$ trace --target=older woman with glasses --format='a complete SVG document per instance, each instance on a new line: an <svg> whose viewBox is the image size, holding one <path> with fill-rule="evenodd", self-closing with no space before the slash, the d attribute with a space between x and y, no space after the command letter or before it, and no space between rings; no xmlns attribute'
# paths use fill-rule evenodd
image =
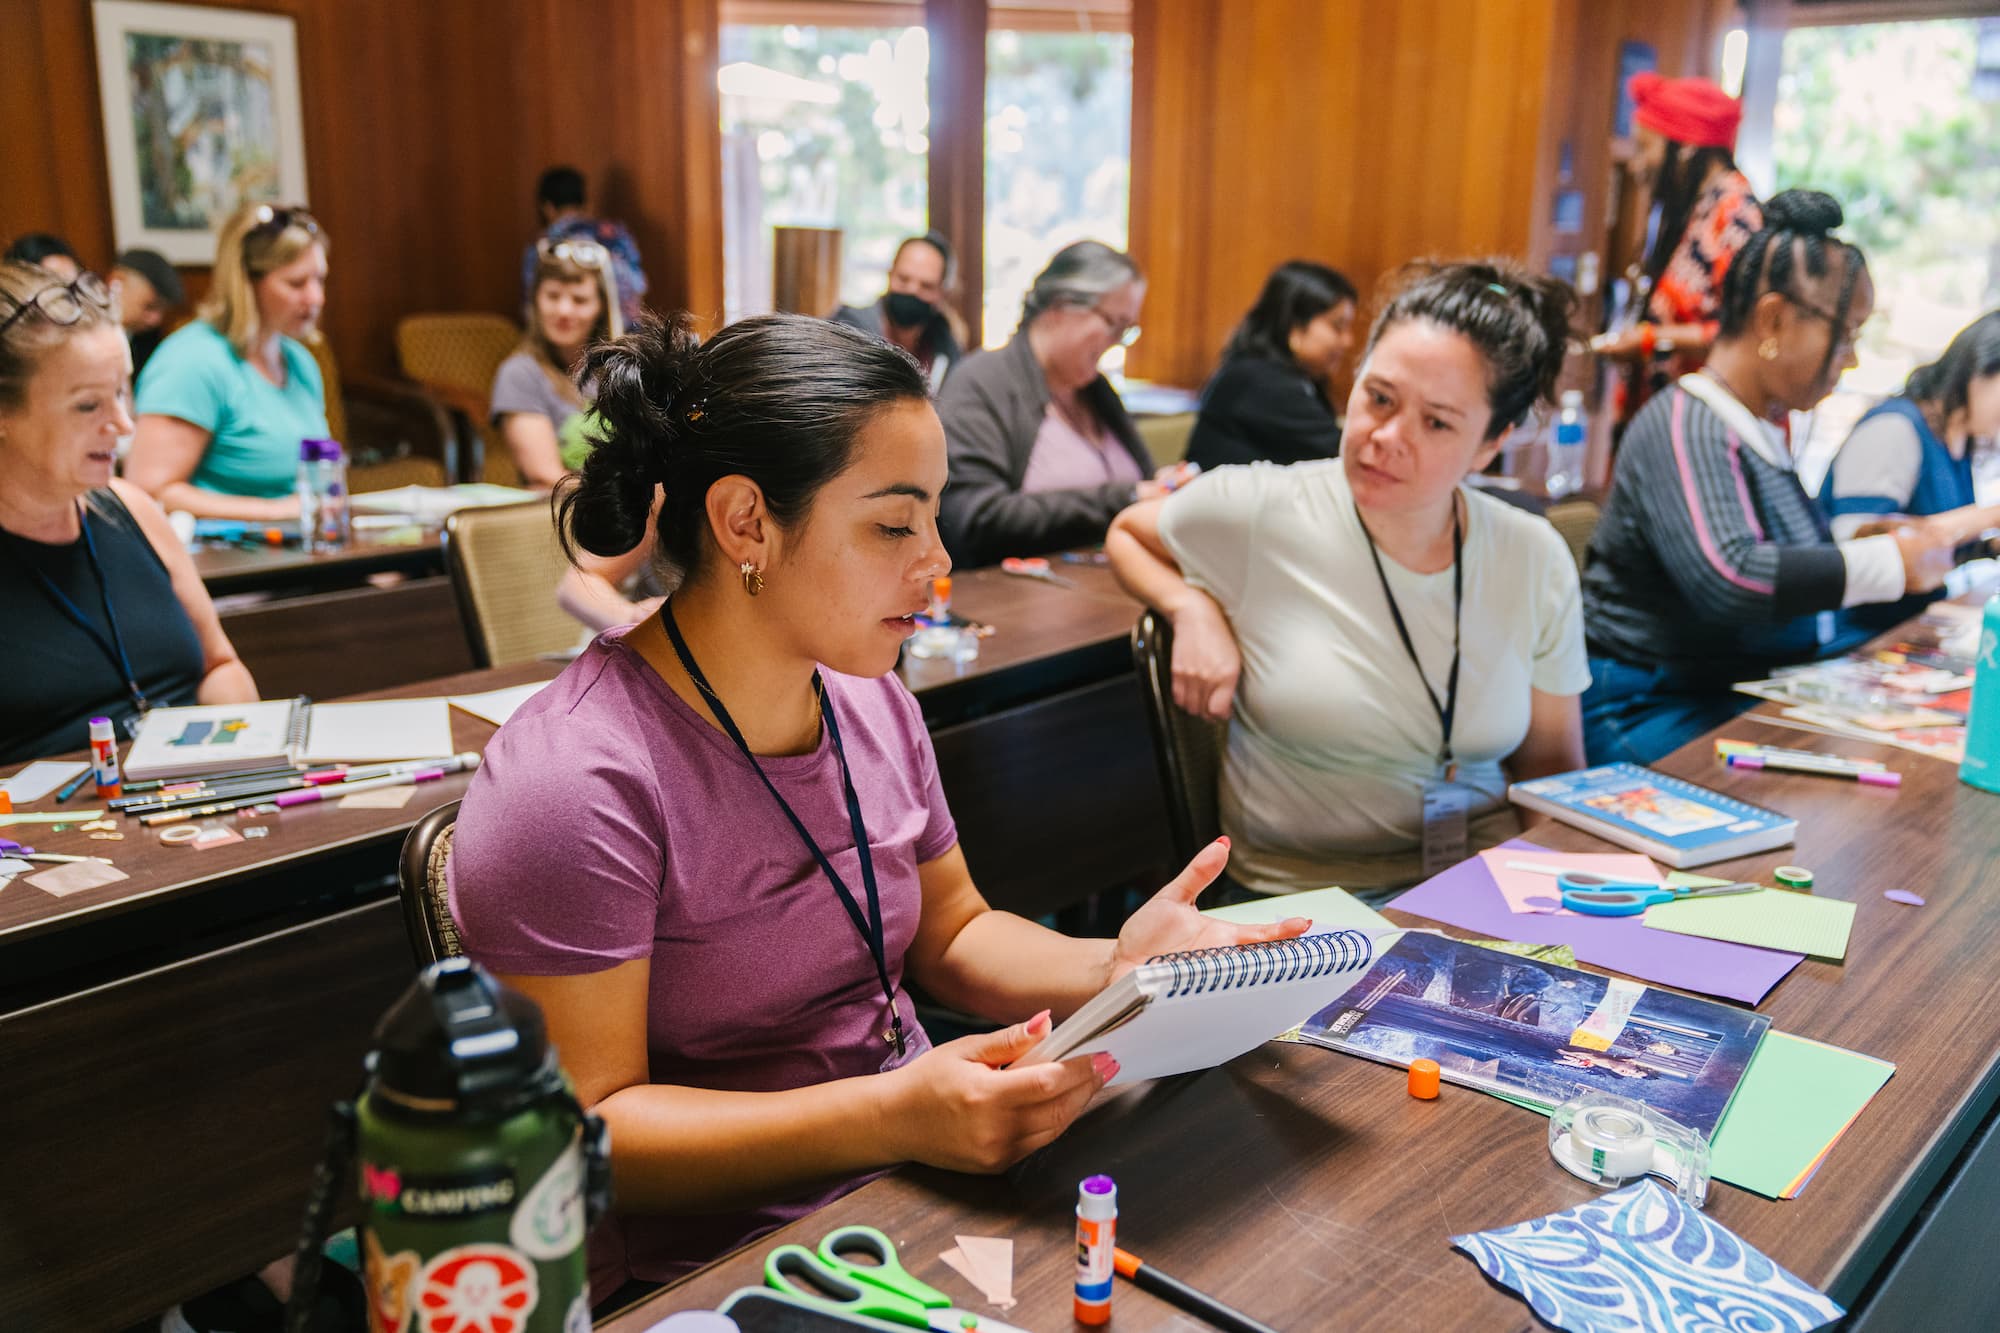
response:
<svg viewBox="0 0 2000 1333"><path fill-rule="evenodd" d="M1929 590L1942 582L1961 532L1949 514L1899 522L1877 535L1838 541L1796 475L1787 421L1823 400L1855 359L1857 332L1873 311L1874 291L1861 250L1832 234L1844 219L1839 203L1819 191L1789 190L1774 197L1723 281L1718 336L1706 365L1653 398L1634 420L1622 442L1611 499L1594 534L1582 583L1592 682L1583 707L1589 761L1650 763L1754 703L1731 686L1839 650L1834 612Z"/></svg>
<svg viewBox="0 0 2000 1333"><path fill-rule="evenodd" d="M1117 394L1097 367L1113 346L1129 346L1137 340L1146 282L1132 258L1098 242L1083 241L1061 249L1035 280L1025 300L1022 323L1005 348L972 356L946 382L936 406L947 436L951 484L942 497L940 523L954 562L969 566L1101 541L1116 513L1136 500L1164 494L1171 467L1155 479L1153 462Z"/></svg>
<svg viewBox="0 0 2000 1333"><path fill-rule="evenodd" d="M247 203L221 229L210 291L196 318L166 339L148 360L137 388L138 427L125 474L168 509L206 517L269 521L297 517L295 482L301 440L328 435L323 384L314 357L302 340L315 338L325 300L327 238L314 219L302 209Z"/></svg>
<svg viewBox="0 0 2000 1333"><path fill-rule="evenodd" d="M125 736L142 710L154 704L230 703L255 699L255 685L228 642L206 590L159 508L142 490L113 476L118 440L131 432L129 353L111 293L87 272L68 282L39 265L0 265L0 625L0 680L0 764L85 748L89 718L111 717Z"/></svg>

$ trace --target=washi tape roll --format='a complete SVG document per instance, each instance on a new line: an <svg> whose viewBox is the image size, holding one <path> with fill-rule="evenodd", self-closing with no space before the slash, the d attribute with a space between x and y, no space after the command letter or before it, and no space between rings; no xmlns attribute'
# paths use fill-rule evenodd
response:
<svg viewBox="0 0 2000 1333"><path fill-rule="evenodd" d="M1773 873L1778 883L1786 888L1798 890L1810 890L1814 883L1814 875L1811 870L1796 866L1780 866Z"/></svg>
<svg viewBox="0 0 2000 1333"><path fill-rule="evenodd" d="M172 844L192 843L203 835L203 828L193 824L181 824L167 829L159 835L162 843Z"/></svg>

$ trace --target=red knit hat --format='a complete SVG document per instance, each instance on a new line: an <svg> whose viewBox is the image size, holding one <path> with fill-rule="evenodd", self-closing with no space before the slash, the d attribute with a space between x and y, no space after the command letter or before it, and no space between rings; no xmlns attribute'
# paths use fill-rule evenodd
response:
<svg viewBox="0 0 2000 1333"><path fill-rule="evenodd" d="M1648 70L1632 76L1627 85L1634 100L1637 123L1687 147L1721 147L1733 150L1742 116L1741 104L1710 81L1699 78L1666 78Z"/></svg>

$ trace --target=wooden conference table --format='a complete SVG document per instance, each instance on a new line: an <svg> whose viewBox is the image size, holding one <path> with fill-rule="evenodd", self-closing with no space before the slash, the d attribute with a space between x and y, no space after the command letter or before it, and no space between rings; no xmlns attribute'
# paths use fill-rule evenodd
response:
<svg viewBox="0 0 2000 1333"><path fill-rule="evenodd" d="M286 1250L296 1229L329 1102L354 1091L370 1030L414 972L393 891L396 851L421 814L462 795L469 778L456 774L423 786L406 809L341 809L329 802L262 820L270 835L199 852L167 845L125 820L121 842L29 824L10 833L45 850L110 856L128 879L58 898L19 882L0 890L0 1178L8 1182L0 1215L0 1328L118 1327L255 1268ZM908 662L904 673L923 706L970 864L993 898L1025 911L1044 911L1140 874L1164 880L1165 816L1125 639L1137 609L1098 567L1060 566L1069 588L979 570L957 578L953 609L997 628L963 672L940 661ZM558 665L538 662L455 676L381 693L404 696L470 693L554 676ZM453 709L454 745L479 750L495 728ZM89 809L87 792L60 808L47 801L23 809ZM559 837L561 812L548 812L552 837Z"/></svg>
<svg viewBox="0 0 2000 1333"><path fill-rule="evenodd" d="M917 1167L896 1172L723 1260L605 1325L616 1333L638 1333L674 1309L711 1308L736 1288L760 1284L762 1255L785 1240L813 1246L833 1226L865 1222L889 1233L912 1272L979 1310L969 1286L936 1258L961 1233L1014 1238L1016 1307L999 1317L1028 1329L1069 1327L1076 1184L1090 1173L1109 1172L1120 1186L1119 1243L1169 1272L1279 1329L1530 1329L1540 1327L1522 1300L1490 1284L1448 1238L1534 1218L1585 1201L1595 1192L1550 1161L1543 1117L1456 1086L1432 1103L1409 1098L1401 1071L1324 1050L1271 1043L1219 1069L1115 1091L1058 1142L1003 1177L975 1178ZM1706 1210L1770 1257L1854 1309L1847 1329L1968 1329L2000 1327L2000 1275L1987 1258L2000 1243L2000 965L2000 797L1960 784L1948 763L1743 719L1724 729L1733 738L1887 758L1906 778L1895 791L1800 775L1723 770L1705 737L1658 765L1665 771L1796 815L1800 826L1795 847L1714 867L1714 874L1764 878L1785 861L1815 869L1818 893L1858 903L1847 962L1804 961L1760 1006L1777 1028L1895 1061L1897 1073L1849 1129L1800 1198L1779 1203L1718 1183ZM1205 1327L1121 1280L1114 1298L1114 1326L1125 1331ZM1561 850L1604 849L1584 833L1549 824L1533 837ZM1885 902L1885 888L1911 888L1929 901L1919 909Z"/></svg>

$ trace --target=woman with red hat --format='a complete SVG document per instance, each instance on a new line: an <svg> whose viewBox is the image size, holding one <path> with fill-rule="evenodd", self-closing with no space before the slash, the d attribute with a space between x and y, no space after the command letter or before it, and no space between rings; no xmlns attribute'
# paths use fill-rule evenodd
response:
<svg viewBox="0 0 2000 1333"><path fill-rule="evenodd" d="M1732 152L1741 118L1741 104L1707 79L1665 77L1646 71L1631 79L1637 134L1633 165L1638 179L1649 186L1655 211L1652 238L1643 264L1640 317L1631 327L1598 340L1596 351L1638 361L1640 371L1628 388L1619 418L1628 421L1655 386L1655 356L1672 363L1656 367L1658 384L1699 367L1714 336L1722 283L1732 258L1762 226L1762 211L1749 183L1736 166Z"/></svg>

